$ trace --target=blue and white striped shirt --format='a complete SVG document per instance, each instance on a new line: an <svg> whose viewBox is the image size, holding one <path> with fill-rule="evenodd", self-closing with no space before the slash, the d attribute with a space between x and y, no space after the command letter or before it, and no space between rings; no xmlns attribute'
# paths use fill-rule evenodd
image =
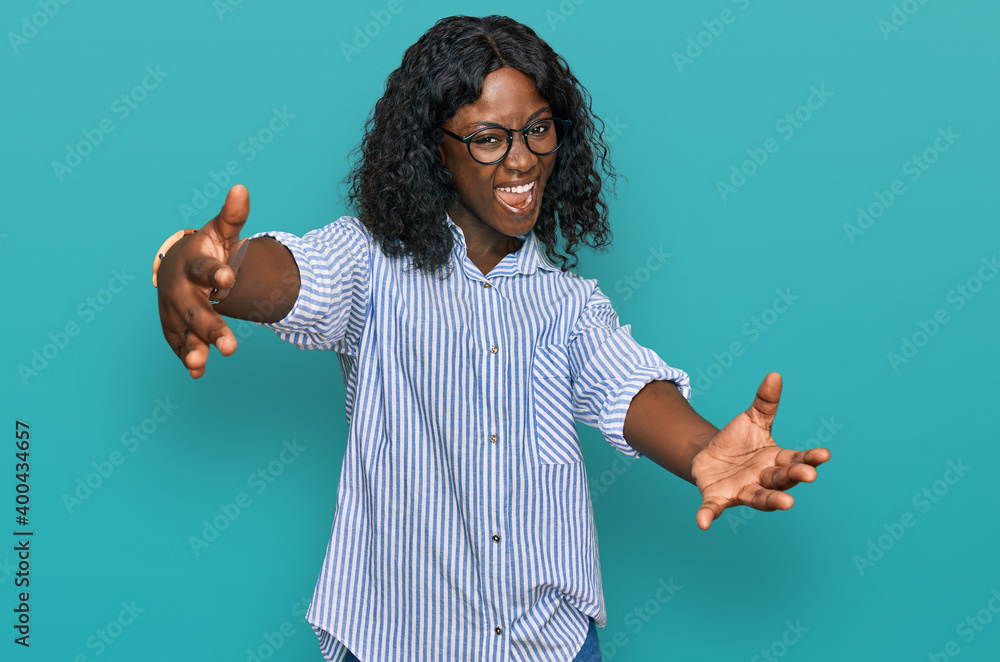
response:
<svg viewBox="0 0 1000 662"><path fill-rule="evenodd" d="M410 258L387 258L359 220L347 216L304 237L268 232L290 249L300 269L301 291L287 318L269 326L297 347L338 351L345 385L349 430L330 542L307 617L318 634L325 659L340 662L349 648L363 662L461 661L568 662L583 644L591 616L601 628L606 625L597 540L584 465L574 420L598 428L610 444L623 453L638 457L621 434L632 397L651 380L673 381L689 396L688 376L633 340L596 282L559 270L546 259L533 232L517 252L506 255L485 277L468 258L463 231L448 219L455 241L450 277L444 279L412 268Z"/></svg>

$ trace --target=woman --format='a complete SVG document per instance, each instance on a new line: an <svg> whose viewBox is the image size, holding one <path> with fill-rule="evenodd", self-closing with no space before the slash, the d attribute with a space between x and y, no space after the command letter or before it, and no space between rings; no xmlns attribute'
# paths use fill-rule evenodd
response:
<svg viewBox="0 0 1000 662"><path fill-rule="evenodd" d="M239 241L249 208L246 189L233 187L219 216L164 248L158 270L160 315L166 339L195 379L204 373L210 344L229 356L237 342L220 315L264 322L297 347L337 350L346 386L349 433L330 542L308 615L327 660L599 660L595 625L606 626L594 526L575 420L597 427L620 452L649 458L702 490L697 522L704 529L728 507L745 504L761 510L790 509L794 500L785 490L816 478L816 466L830 458L826 448L797 452L778 448L769 433L780 395L780 376L767 375L752 406L719 431L690 408L688 377L634 341L595 282L571 273L579 243L600 247L610 242L602 175L614 177L585 91L560 57L530 29L504 17L442 19L406 52L369 120L351 181L350 200L358 212L299 238L278 231Z"/></svg>

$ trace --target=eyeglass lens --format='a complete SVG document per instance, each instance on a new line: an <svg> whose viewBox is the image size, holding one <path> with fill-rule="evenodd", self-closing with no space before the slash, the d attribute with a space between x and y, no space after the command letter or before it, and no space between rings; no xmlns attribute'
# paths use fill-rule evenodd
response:
<svg viewBox="0 0 1000 662"><path fill-rule="evenodd" d="M504 158L509 148L507 132L501 127L483 129L475 133L468 143L471 155L478 161L486 163L496 162ZM532 123L523 131L523 135L529 149L537 155L544 155L555 151L560 145L565 132L562 124L550 118L543 118Z"/></svg>

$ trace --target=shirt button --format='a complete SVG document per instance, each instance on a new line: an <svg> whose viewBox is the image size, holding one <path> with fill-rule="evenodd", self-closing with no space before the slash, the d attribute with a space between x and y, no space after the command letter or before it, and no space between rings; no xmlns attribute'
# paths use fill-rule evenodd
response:
<svg viewBox="0 0 1000 662"><path fill-rule="evenodd" d="M498 438L496 434L492 434L489 438L491 442L495 442L499 439Z"/></svg>
<svg viewBox="0 0 1000 662"><path fill-rule="evenodd" d="M483 288L489 289L491 286L492 285L488 282L484 282L483 286L485 287Z"/></svg>
<svg viewBox="0 0 1000 662"><path fill-rule="evenodd" d="M496 354L498 351L498 347L496 346L491 346L490 351L491 353Z"/></svg>
<svg viewBox="0 0 1000 662"><path fill-rule="evenodd" d="M497 635L501 635L503 631L504 630L500 627L498 625L495 629L495 632Z"/></svg>
<svg viewBox="0 0 1000 662"><path fill-rule="evenodd" d="M500 536L495 534L492 536L492 540L496 543L498 543L500 540Z"/></svg>

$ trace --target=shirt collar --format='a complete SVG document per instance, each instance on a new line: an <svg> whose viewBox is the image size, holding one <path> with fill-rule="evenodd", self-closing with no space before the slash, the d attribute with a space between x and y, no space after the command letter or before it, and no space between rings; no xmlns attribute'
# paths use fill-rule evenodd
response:
<svg viewBox="0 0 1000 662"><path fill-rule="evenodd" d="M542 246L533 230L526 234L517 237L522 240L522 247L513 254L508 254L490 271L490 277L496 276L511 275L518 273L526 275L533 274L539 268L549 271L559 271L560 269L550 261L544 253ZM454 243L453 254L460 265L468 260L464 232L446 213L446 221L452 232Z"/></svg>

